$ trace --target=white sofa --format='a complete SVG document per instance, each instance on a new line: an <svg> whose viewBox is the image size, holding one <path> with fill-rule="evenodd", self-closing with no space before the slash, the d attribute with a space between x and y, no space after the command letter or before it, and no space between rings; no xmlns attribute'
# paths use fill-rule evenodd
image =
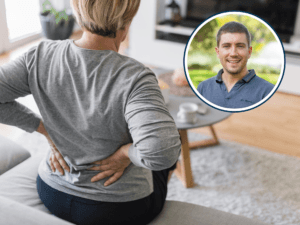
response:
<svg viewBox="0 0 300 225"><path fill-rule="evenodd" d="M36 188L37 169L40 161L45 156L42 154L32 156L22 147L0 135L0 224L11 225L19 224L26 225L62 225L73 224L56 217L50 214L39 198ZM149 224L154 225L179 224L196 225L263 225L264 223L228 213L209 208L187 203L172 201L167 201L161 214Z"/></svg>

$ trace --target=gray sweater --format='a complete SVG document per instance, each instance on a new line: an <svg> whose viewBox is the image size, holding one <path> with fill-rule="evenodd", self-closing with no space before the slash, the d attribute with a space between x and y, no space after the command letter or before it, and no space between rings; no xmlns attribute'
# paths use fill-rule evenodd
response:
<svg viewBox="0 0 300 225"><path fill-rule="evenodd" d="M70 168L70 173L66 172L62 177L58 171L53 173L49 165L49 157L50 151L41 163L38 172L41 178L50 186L60 191L77 196L100 201L117 202L131 201L145 197L153 192L152 170L162 170L171 166L175 163L179 156L181 144L178 132L173 119L165 105L156 77L153 72L142 64L130 58L109 50L100 51L80 48L75 45L71 39L63 41L43 41L37 46L32 48L22 56L0 68L0 123L16 126L28 132L35 132L41 118L48 133ZM133 143L129 151L129 156L132 162L126 169L120 179L111 185L104 187L104 183L108 178L92 183L91 178L100 172L87 170L95 161L104 159L111 155L123 145L129 143ZM32 94L40 111L42 118L14 100L25 95Z"/></svg>

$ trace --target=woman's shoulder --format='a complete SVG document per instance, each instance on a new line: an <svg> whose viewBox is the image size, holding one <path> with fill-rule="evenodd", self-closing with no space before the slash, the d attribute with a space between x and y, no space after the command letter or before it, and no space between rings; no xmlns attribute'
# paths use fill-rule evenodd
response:
<svg viewBox="0 0 300 225"><path fill-rule="evenodd" d="M141 69L142 70L147 70L151 71L147 66L135 59L130 57L130 56L125 55L118 53L116 53L116 58L120 59L119 60L119 62L123 62L124 63L128 66L129 66Z"/></svg>
<svg viewBox="0 0 300 225"><path fill-rule="evenodd" d="M146 76L148 77L155 75L151 69L142 63L137 60L126 55L121 54L111 50L96 50L84 49L76 46L70 38L66 40L44 40L39 43L32 51L32 55L36 55L34 51L38 51L38 53L40 60L47 60L49 63L49 59L53 57L54 53L57 57L61 56L65 57L66 55L70 61L77 61L85 64L92 68L96 68L102 72L104 72L110 77L119 77L123 79L133 80L138 80Z"/></svg>
<svg viewBox="0 0 300 225"><path fill-rule="evenodd" d="M37 45L36 47L47 51L48 51L52 49L54 49L62 45L68 45L69 40L52 40L47 39L40 41Z"/></svg>
<svg viewBox="0 0 300 225"><path fill-rule="evenodd" d="M116 69L125 76L137 79L140 79L146 76L155 76L154 72L148 67L142 63L137 60L125 55L124 55L114 52L115 53L112 58Z"/></svg>
<svg viewBox="0 0 300 225"><path fill-rule="evenodd" d="M38 55L40 59L47 59L47 57L58 49L63 45L67 46L68 44L68 40L52 40L46 39L39 42L39 43L31 47L27 52L27 56L30 58L31 58Z"/></svg>

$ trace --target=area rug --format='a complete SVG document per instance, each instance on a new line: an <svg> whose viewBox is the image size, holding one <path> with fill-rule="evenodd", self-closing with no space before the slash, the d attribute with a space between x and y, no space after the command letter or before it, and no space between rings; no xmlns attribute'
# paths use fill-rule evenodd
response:
<svg viewBox="0 0 300 225"><path fill-rule="evenodd" d="M190 151L192 169L195 186L192 188L184 188L180 181L173 175L168 186L169 187L167 199L192 203L201 205L263 221L268 224L285 225L300 225L300 159L294 157L278 154L261 149L236 143L221 140L221 144L217 146L194 150ZM45 151L49 148L46 139L41 135L37 133L30 134L23 133L14 139L34 154ZM196 133L189 132L188 137L190 141L200 140L206 137Z"/></svg>
<svg viewBox="0 0 300 225"><path fill-rule="evenodd" d="M263 221L268 224L285 225L300 225L300 159L294 157L278 154L261 149L222 140L220 146L209 147L202 149L194 150L190 151L191 163L195 186L188 189L184 187L174 174L170 181L167 199L187 202L209 207ZM189 133L188 135L189 141L194 141L202 138L199 134Z"/></svg>

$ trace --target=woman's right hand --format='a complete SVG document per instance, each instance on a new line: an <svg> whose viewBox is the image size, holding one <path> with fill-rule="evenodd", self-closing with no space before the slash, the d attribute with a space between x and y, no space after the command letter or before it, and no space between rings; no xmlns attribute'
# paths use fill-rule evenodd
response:
<svg viewBox="0 0 300 225"><path fill-rule="evenodd" d="M123 174L124 170L130 165L131 161L128 155L128 153L129 149L132 144L133 143L129 143L120 147L116 152L107 158L99 161L94 162L95 166L89 169L90 170L99 170L103 171L94 176L90 181L95 182L103 179L107 177L111 177L104 183L104 186L107 186L113 183L119 179Z"/></svg>

